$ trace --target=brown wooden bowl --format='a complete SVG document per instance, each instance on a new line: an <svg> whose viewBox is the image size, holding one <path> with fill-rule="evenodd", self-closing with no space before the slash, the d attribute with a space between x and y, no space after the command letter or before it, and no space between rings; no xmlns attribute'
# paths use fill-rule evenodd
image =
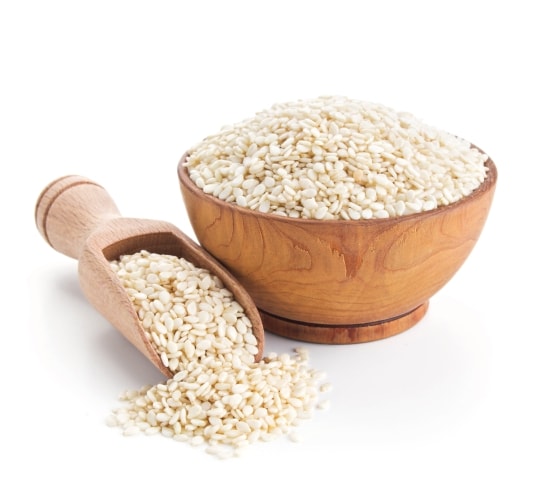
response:
<svg viewBox="0 0 550 499"><path fill-rule="evenodd" d="M462 265L477 242L490 210L497 179L497 170L491 158L486 161L488 174L483 184L470 195L452 204L430 211L393 218L355 221L294 219L243 208L205 193L190 180L184 155L177 166L181 192L192 227L200 244L227 267L244 286L259 308L265 329L279 335L310 342L333 344L359 343L387 337L408 330L425 315L430 298L448 282Z"/></svg>

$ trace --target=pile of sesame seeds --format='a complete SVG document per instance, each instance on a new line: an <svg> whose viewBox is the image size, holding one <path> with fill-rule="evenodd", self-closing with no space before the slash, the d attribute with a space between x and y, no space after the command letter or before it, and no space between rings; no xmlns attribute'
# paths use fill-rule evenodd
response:
<svg viewBox="0 0 550 499"><path fill-rule="evenodd" d="M205 139L189 150L185 164L194 183L206 193L243 208L290 217L326 220L355 220L401 216L430 210L456 202L476 190L486 178L486 155L465 140L428 125L409 113L398 112L384 105L336 96L326 96L315 99L276 104L248 119L227 127Z"/></svg>
<svg viewBox="0 0 550 499"><path fill-rule="evenodd" d="M310 367L307 350L298 347L293 355L270 353L256 363L257 342L243 308L217 277L181 258L142 251L131 255L125 255L110 264L127 291L145 331L164 364L175 376L165 382L127 391L121 395L122 405L108 417L108 425L120 427L125 435L146 434L160 434L195 445L204 445L207 452L222 458L239 455L251 443L270 440L285 435L296 442L301 439L296 427L303 421L312 417L315 410L327 408L329 400L321 400L321 395L331 388L330 383L322 382L325 374Z"/></svg>

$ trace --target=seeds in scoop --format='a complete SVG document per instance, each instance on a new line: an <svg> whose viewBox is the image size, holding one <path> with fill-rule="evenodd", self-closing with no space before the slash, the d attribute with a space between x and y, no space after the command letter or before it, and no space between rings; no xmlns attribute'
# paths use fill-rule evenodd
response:
<svg viewBox="0 0 550 499"><path fill-rule="evenodd" d="M240 304L236 301L217 276L212 275L208 270L198 268L184 259L169 255L160 255L142 251L132 255L124 255L110 265L129 295L147 336L156 350L165 366L175 373L181 370L189 361L197 359L204 355L216 357L226 352L228 346L220 340L218 330L226 328L230 324L239 324L234 333L233 348L236 354L248 362L252 362L254 356L251 352L257 351L257 340L253 333L251 323ZM144 298L140 290L146 289L152 280L156 283ZM206 310L202 307L209 304L212 311Z"/></svg>
<svg viewBox="0 0 550 499"><path fill-rule="evenodd" d="M241 306L218 278L182 259L172 256L141 251L132 255L125 255L111 264L131 299L148 337L161 358L175 375L165 382L124 393L121 397L122 405L108 419L108 425L121 427L124 435L134 435L141 432L147 435L158 433L195 446L206 445L206 451L221 458L240 455L244 447L259 441L269 441L287 433L294 442L298 440L295 429L303 420L310 419L319 404L320 382L326 374L309 367L307 349L297 348L294 355L270 353L258 362L253 361L258 346L250 321Z"/></svg>

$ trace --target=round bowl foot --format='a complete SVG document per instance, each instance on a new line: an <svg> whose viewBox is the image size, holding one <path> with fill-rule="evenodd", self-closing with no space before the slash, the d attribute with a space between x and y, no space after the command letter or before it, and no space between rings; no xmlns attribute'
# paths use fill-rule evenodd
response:
<svg viewBox="0 0 550 499"><path fill-rule="evenodd" d="M428 301L409 312L394 318L371 323L344 325L328 325L299 322L276 316L260 310L260 314L265 330L277 335L306 342L328 344L347 344L362 343L386 338L408 330L423 318L428 308Z"/></svg>

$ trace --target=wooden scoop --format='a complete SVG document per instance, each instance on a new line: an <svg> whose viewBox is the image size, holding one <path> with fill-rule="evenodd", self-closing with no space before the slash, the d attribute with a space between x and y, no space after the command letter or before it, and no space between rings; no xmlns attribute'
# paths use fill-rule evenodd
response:
<svg viewBox="0 0 550 499"><path fill-rule="evenodd" d="M78 260L78 270L80 285L89 302L166 376L170 378L175 374L165 366L149 341L125 289L109 264L123 255L136 253L141 250L180 257L200 268L208 270L219 277L226 288L230 290L244 309L252 324L258 343L257 362L263 355L264 331L260 315L250 296L233 276L205 250L172 224L162 221L121 217L117 207L111 197L103 187L84 177L71 175L57 179L45 187L36 202L35 217L37 228L49 245L59 252Z"/></svg>

